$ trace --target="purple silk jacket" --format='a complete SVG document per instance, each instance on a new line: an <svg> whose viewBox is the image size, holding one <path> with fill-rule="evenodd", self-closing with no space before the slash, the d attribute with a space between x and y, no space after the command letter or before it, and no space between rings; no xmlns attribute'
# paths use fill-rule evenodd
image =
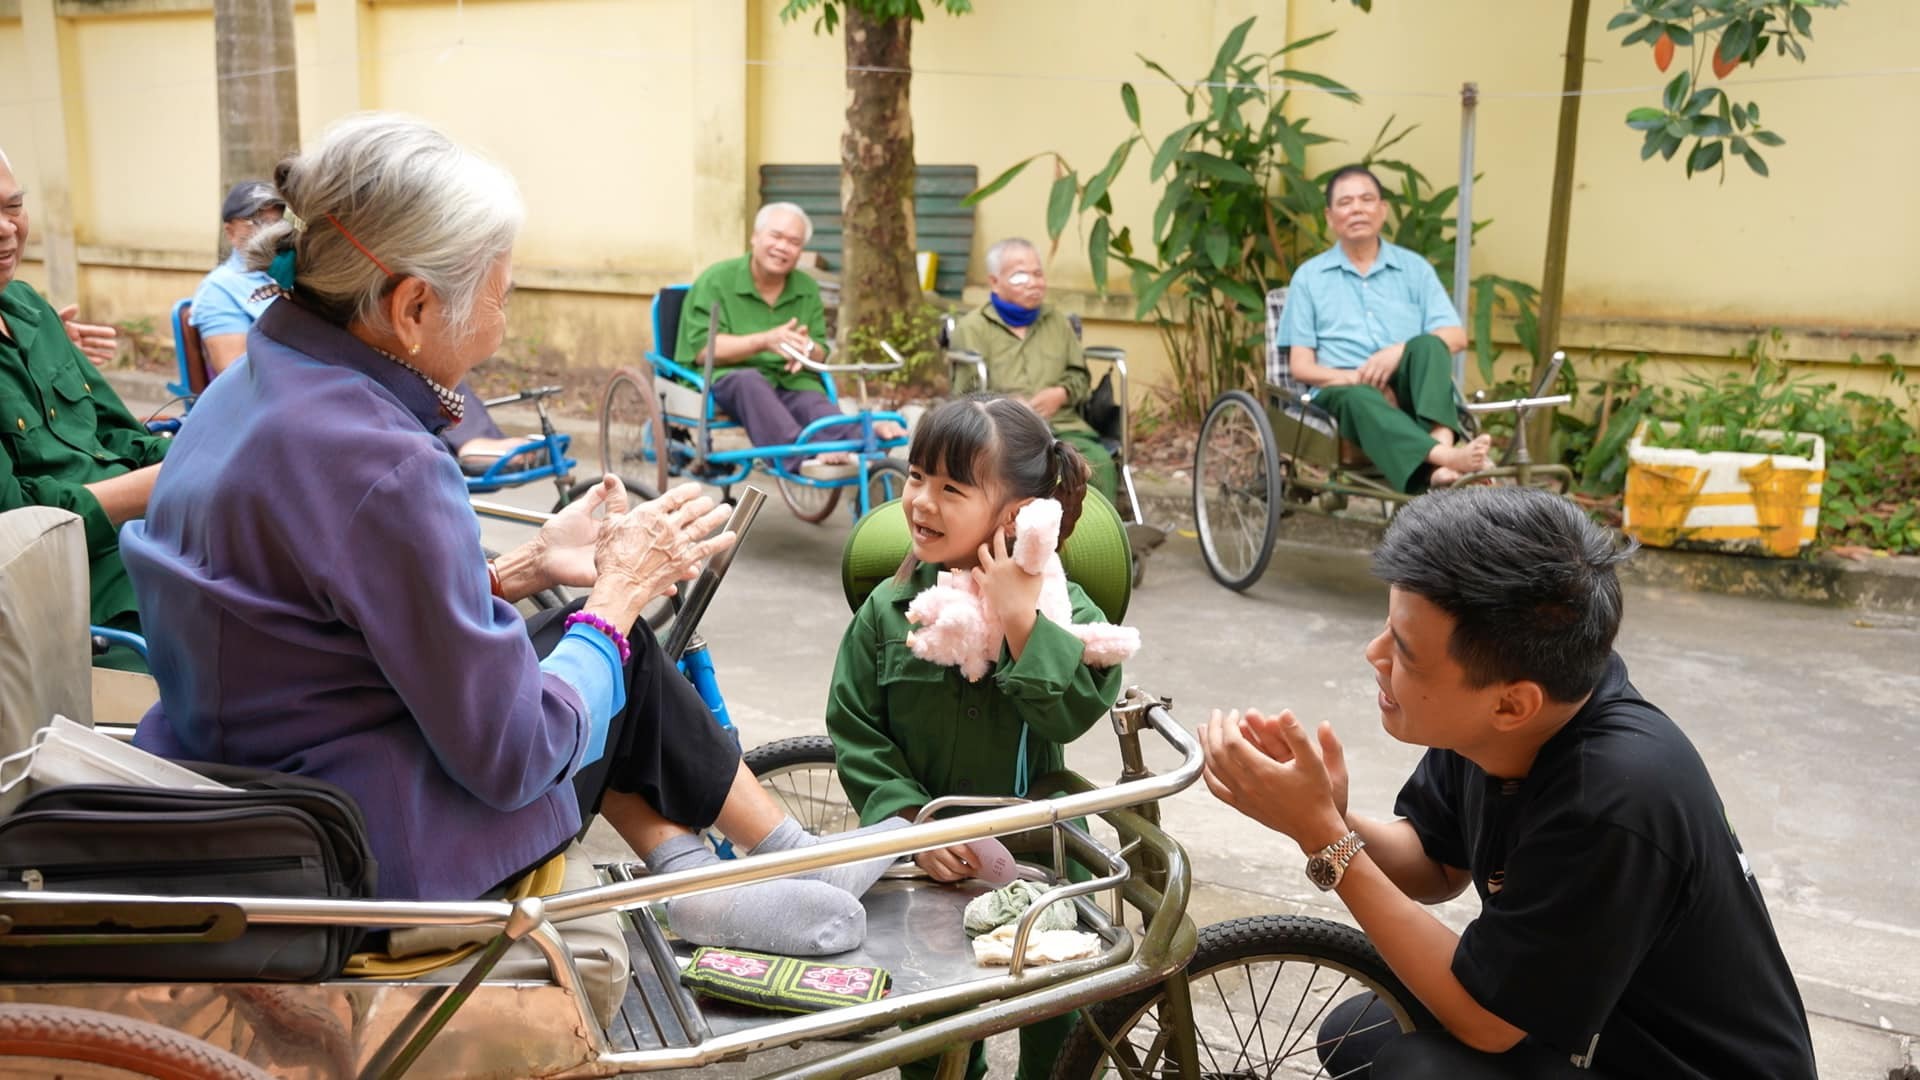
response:
<svg viewBox="0 0 1920 1080"><path fill-rule="evenodd" d="M145 520L125 525L120 540L149 639L161 700L141 721L135 743L162 756L257 766L324 779L352 793L366 817L383 897L471 899L562 845L583 824L571 782L589 737L587 709L574 687L542 670L515 608L491 596L479 531L458 465L435 432L446 423L434 395L418 377L294 302L272 304L249 334L246 358L209 385L182 427L156 484Z"/></svg>

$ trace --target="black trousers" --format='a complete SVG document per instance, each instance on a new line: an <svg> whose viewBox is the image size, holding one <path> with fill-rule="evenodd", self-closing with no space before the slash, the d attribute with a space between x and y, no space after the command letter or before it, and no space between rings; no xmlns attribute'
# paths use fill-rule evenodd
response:
<svg viewBox="0 0 1920 1080"><path fill-rule="evenodd" d="M695 689L669 660L644 618L626 633L633 654L625 669L627 692L626 706L613 716L603 757L583 767L572 777L585 833L608 790L637 795L667 819L697 832L714 824L738 771L741 754L736 738L720 726ZM527 619L527 629L538 656L547 656L565 634L564 617L585 605L584 597L563 608L539 611ZM501 883L509 884L552 857L551 853Z"/></svg>
<svg viewBox="0 0 1920 1080"><path fill-rule="evenodd" d="M1317 1050L1328 1076L1349 1080L1605 1080L1605 1073L1574 1067L1568 1055L1525 1039L1505 1054L1490 1054L1472 1049L1444 1032L1401 1033L1390 1011L1369 992L1343 1001L1331 1010L1320 1028Z"/></svg>

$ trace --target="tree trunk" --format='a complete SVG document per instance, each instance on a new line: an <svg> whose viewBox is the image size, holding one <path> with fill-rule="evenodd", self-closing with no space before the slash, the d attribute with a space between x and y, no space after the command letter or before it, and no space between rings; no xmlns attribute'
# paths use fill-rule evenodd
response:
<svg viewBox="0 0 1920 1080"><path fill-rule="evenodd" d="M876 338L891 335L897 339L906 333L905 319L922 300L915 263L914 145L910 105L911 19L904 17L876 19L863 13L859 4L846 4L844 34L849 95L842 144L843 267L839 327L842 337L871 349ZM854 330L866 330L858 339L851 337Z"/></svg>
<svg viewBox="0 0 1920 1080"><path fill-rule="evenodd" d="M298 117L292 0L214 0L220 148L220 195L242 179L271 179L275 165L286 155L299 149Z"/></svg>
<svg viewBox="0 0 1920 1080"><path fill-rule="evenodd" d="M1553 351L1559 347L1559 330L1563 301L1581 93L1583 85L1589 0L1571 0L1570 22L1567 35L1563 84L1550 203L1550 212L1538 315L1538 349L1530 382L1537 380ZM1537 455L1546 455L1552 422L1552 413L1543 410L1530 419L1528 437ZM1553 393L1552 388L1543 388L1545 393Z"/></svg>

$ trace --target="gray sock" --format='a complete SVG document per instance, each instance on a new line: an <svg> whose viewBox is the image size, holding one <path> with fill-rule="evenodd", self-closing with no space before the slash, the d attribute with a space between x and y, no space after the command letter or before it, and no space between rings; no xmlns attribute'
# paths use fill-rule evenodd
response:
<svg viewBox="0 0 1920 1080"><path fill-rule="evenodd" d="M681 937L696 944L750 949L795 956L827 955L854 949L865 941L867 915L857 898L823 882L790 878L734 886L729 889L666 901L668 925ZM701 837L690 835L672 838L642 856L652 872L662 874L706 866L720 861Z"/></svg>
<svg viewBox="0 0 1920 1080"><path fill-rule="evenodd" d="M788 815L749 854L760 855L808 847L830 840L840 840L852 836L884 833L908 826L910 822L897 816L888 818L878 823L845 833L837 833L822 837L810 834L792 817ZM856 897L862 896L899 857L873 859L859 863L828 867L796 876L798 878L826 882Z"/></svg>

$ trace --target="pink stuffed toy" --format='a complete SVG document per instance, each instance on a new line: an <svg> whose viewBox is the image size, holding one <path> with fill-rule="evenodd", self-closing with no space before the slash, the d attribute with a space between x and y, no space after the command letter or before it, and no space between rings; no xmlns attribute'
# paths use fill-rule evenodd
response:
<svg viewBox="0 0 1920 1080"><path fill-rule="evenodd" d="M998 618L983 601L971 571L940 571L936 583L919 593L908 607L908 620L919 628L908 635L907 642L915 657L946 666L958 666L969 681L978 681L1000 656L1004 635ZM1062 564L1056 552L1062 515L1061 505L1053 499L1035 499L1017 513L1012 558L1022 568L1043 578L1037 610L1049 621L1068 630L1082 642L1085 663L1106 669L1132 656L1140 646L1138 630L1103 622L1073 624L1072 607Z"/></svg>

